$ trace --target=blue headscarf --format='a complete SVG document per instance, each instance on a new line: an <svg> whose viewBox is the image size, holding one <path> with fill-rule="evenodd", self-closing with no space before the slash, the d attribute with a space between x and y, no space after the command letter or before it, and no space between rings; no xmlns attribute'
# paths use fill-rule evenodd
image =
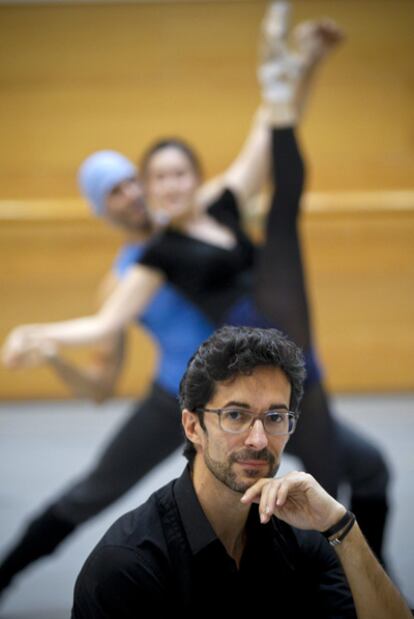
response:
<svg viewBox="0 0 414 619"><path fill-rule="evenodd" d="M81 165L78 172L78 182L81 192L87 199L96 215L101 216L105 213L105 202L107 195L115 186L121 182L134 177L137 173L137 169L131 161L118 152L109 150L98 151L89 156Z"/></svg>

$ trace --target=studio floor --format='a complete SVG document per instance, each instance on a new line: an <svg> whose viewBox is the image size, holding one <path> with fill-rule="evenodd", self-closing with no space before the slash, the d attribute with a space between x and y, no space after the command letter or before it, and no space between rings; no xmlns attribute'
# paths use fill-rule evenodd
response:
<svg viewBox="0 0 414 619"><path fill-rule="evenodd" d="M50 402L0 403L0 554L4 553L22 527L24 520L47 503L50 498L90 465L102 445L129 412L131 403L126 400L118 400L99 406L83 402ZM389 395L338 396L333 399L336 413L377 440L384 450L393 474L391 493L392 510L388 528L386 552L393 576L412 608L414 604L414 530L412 524L412 514L414 507L414 450L412 446L414 434L414 394ZM67 619L70 615L73 585L77 574L87 555L108 527L119 515L143 502L153 490L180 474L185 462L178 451L157 467L121 500L81 528L61 546L53 556L43 559L24 572L16 581L1 601L0 619ZM293 458L285 456L282 473L300 465Z"/></svg>

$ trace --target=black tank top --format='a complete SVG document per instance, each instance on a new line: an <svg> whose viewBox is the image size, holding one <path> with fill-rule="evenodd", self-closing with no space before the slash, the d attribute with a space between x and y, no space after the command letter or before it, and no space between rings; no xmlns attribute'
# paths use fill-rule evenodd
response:
<svg viewBox="0 0 414 619"><path fill-rule="evenodd" d="M139 261L140 264L158 269L163 272L168 281L174 285L202 310L213 322L220 322L229 309L239 297L246 293L250 280L250 270L254 261L254 246L242 229L241 220L235 196L230 190L226 189L217 200L208 207L207 213L232 231L236 239L236 245L230 249L225 249L185 234L171 228L164 230L151 241Z"/></svg>

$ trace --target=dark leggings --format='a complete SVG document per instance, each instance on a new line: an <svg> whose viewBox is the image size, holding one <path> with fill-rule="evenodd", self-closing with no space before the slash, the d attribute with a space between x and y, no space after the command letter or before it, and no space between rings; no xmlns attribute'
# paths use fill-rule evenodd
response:
<svg viewBox="0 0 414 619"><path fill-rule="evenodd" d="M134 409L115 435L110 438L108 443L89 472L65 491L54 503L56 512L62 515L65 519L77 524L81 523L97 514L124 494L155 466L161 462L183 443L183 433L180 422L181 418L178 399L157 385L153 385L149 393Z"/></svg>
<svg viewBox="0 0 414 619"><path fill-rule="evenodd" d="M305 172L304 163L292 128L272 130L272 171L275 188L266 224L266 234L257 269L255 285L255 297L257 306L270 322L276 325L302 347L308 359L312 359L313 345L311 331L311 324L298 228L300 201L304 186ZM386 492L389 475L385 460L377 447L331 415L330 406L319 372L314 363L310 363L308 370L309 374L301 407L301 418L296 431L287 445L287 451L301 459L306 469L316 477L328 491L335 496L341 481L349 482L353 499L382 500L386 506Z"/></svg>

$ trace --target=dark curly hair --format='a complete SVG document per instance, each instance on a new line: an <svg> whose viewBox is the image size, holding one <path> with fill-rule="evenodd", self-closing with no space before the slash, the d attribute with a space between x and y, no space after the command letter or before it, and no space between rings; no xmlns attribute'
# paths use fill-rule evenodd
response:
<svg viewBox="0 0 414 619"><path fill-rule="evenodd" d="M306 375L304 357L299 347L290 340L281 332L276 329L225 326L219 329L203 342L188 363L186 371L180 383L179 397L181 409L195 410L204 407L214 395L216 383L240 375L250 375L258 366L272 366L283 370L291 385L291 393L290 410L297 412L303 393L303 385ZM183 454L191 461L196 453L192 442L187 439ZM205 429L203 415L199 413L201 426Z"/></svg>

